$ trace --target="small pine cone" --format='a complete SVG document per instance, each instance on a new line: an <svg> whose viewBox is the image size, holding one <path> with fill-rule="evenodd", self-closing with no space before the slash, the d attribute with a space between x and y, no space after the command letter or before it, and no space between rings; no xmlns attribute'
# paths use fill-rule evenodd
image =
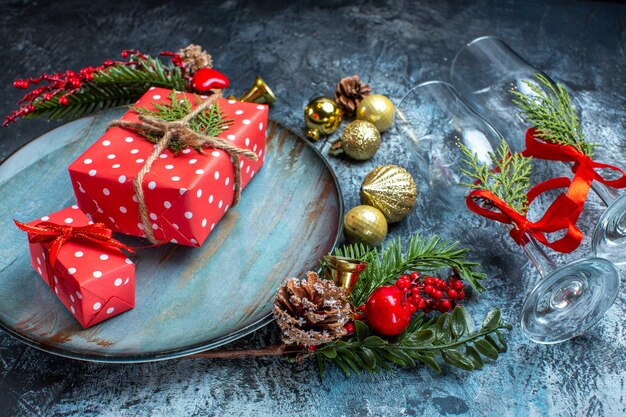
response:
<svg viewBox="0 0 626 417"><path fill-rule="evenodd" d="M191 44L181 50L177 53L183 58L184 65L188 75L193 75L198 69L206 67L208 68L212 68L212 59L211 55L206 52L202 50L202 46Z"/></svg>
<svg viewBox="0 0 626 417"><path fill-rule="evenodd" d="M371 87L363 82L358 75L352 75L354 76L342 78L336 85L335 96L336 101L343 110L346 115L350 117L354 115L359 104L363 98L371 93Z"/></svg>
<svg viewBox="0 0 626 417"><path fill-rule="evenodd" d="M306 281L295 278L289 278L279 289L274 304L273 313L282 332L283 343L310 346L314 346L333 341L347 335L345 325L350 319L352 308L347 299L348 295L346 291L329 280L321 280L316 272L308 272Z"/></svg>

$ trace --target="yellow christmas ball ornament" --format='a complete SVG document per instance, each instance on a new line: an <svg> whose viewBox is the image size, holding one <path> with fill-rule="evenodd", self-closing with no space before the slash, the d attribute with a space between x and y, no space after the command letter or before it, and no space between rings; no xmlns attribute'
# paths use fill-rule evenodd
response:
<svg viewBox="0 0 626 417"><path fill-rule="evenodd" d="M347 239L351 242L358 242L368 246L376 246L380 245L387 235L387 222L382 212L373 207L365 205L360 205L351 209L344 217L344 232Z"/></svg>
<svg viewBox="0 0 626 417"><path fill-rule="evenodd" d="M304 115L305 122L308 129L306 136L314 140L318 140L321 136L325 136L334 132L339 126L342 120L343 115L343 111L335 101L327 97L317 97L310 101L305 108Z"/></svg>
<svg viewBox="0 0 626 417"><path fill-rule="evenodd" d="M333 155L337 155L343 153L356 160L366 160L374 156L380 146L381 141L380 134L376 127L372 123L362 120L355 120L347 125L341 137L333 142L331 147L328 152Z"/></svg>
<svg viewBox="0 0 626 417"><path fill-rule="evenodd" d="M385 96L378 94L372 94L365 97L358 106L356 114L356 119L368 121L374 124L381 133L389 129L393 125L395 114L394 104Z"/></svg>
<svg viewBox="0 0 626 417"><path fill-rule="evenodd" d="M389 223L398 222L408 215L416 202L417 196L417 190L415 181L409 172L404 168L394 165L384 165L375 168L366 176L361 186L360 193L360 199L362 204L366 204L375 207L382 212Z"/></svg>

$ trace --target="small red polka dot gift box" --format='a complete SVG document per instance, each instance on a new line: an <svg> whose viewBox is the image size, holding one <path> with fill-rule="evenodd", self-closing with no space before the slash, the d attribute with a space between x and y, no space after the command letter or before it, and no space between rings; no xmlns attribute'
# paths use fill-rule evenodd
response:
<svg viewBox="0 0 626 417"><path fill-rule="evenodd" d="M135 304L135 264L119 249L126 246L111 238L111 231L102 224L93 224L76 205L56 212L26 224L16 222L19 228L28 232L28 236L32 266L47 283L51 289L74 317L83 327L87 328L133 308Z"/></svg>
<svg viewBox="0 0 626 417"><path fill-rule="evenodd" d="M235 158L227 151L210 146L192 148L183 146L180 153L168 146L156 155L157 145L137 132L142 129L110 127L103 136L68 167L78 206L95 221L104 223L113 230L125 234L150 238L154 242L169 242L199 247L233 203L236 192L236 175L238 170L242 190L262 167L264 158L268 108L264 105L212 97L226 122L217 135L219 142L248 154ZM157 106L169 106L171 90L152 87L133 107L153 112ZM189 100L193 108L208 97L176 92L176 100ZM120 120L125 123L141 123L139 114L132 107ZM148 160L154 161L146 172L146 165ZM155 134L158 140L163 135Z"/></svg>

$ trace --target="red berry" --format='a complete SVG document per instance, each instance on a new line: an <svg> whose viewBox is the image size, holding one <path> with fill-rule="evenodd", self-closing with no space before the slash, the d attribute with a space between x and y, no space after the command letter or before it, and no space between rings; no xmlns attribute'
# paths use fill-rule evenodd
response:
<svg viewBox="0 0 626 417"><path fill-rule="evenodd" d="M442 291L438 290L434 290L431 295L434 299L441 299L443 295Z"/></svg>
<svg viewBox="0 0 626 417"><path fill-rule="evenodd" d="M426 302L422 299L417 305L418 309L422 310L423 309L426 307Z"/></svg>
<svg viewBox="0 0 626 417"><path fill-rule="evenodd" d="M208 68L204 67L197 70L191 81L192 88L199 92L208 92L213 89L223 89L228 87L230 82L226 76L220 72L212 68Z"/></svg>
<svg viewBox="0 0 626 417"><path fill-rule="evenodd" d="M112 60L105 60L107 61L103 61L105 62L103 63L105 67L113 66L116 63Z"/></svg>
<svg viewBox="0 0 626 417"><path fill-rule="evenodd" d="M403 275L396 281L396 286L402 290L407 290L411 287L411 282L409 277L405 275Z"/></svg>
<svg viewBox="0 0 626 417"><path fill-rule="evenodd" d="M67 105L68 103L69 102L67 97L64 96L59 99L59 104L63 106Z"/></svg>
<svg viewBox="0 0 626 417"><path fill-rule="evenodd" d="M414 294L419 294L421 287L416 285L412 285L410 288L411 293Z"/></svg>
<svg viewBox="0 0 626 417"><path fill-rule="evenodd" d="M390 336L397 335L403 332L410 323L411 317L410 303L405 303L405 294L397 286L382 286L373 291L367 302L368 325L379 334Z"/></svg>
<svg viewBox="0 0 626 417"><path fill-rule="evenodd" d="M25 89L29 87L29 85L28 81L21 80L17 80L13 82L13 86L16 88Z"/></svg>
<svg viewBox="0 0 626 417"><path fill-rule="evenodd" d="M410 273L410 278L412 282L415 282L419 280L421 276L418 272L416 272L414 271Z"/></svg>
<svg viewBox="0 0 626 417"><path fill-rule="evenodd" d="M126 50L125 50L121 52L121 56L124 58L127 58L129 56L129 52Z"/></svg>
<svg viewBox="0 0 626 417"><path fill-rule="evenodd" d="M433 277L426 277L424 280L424 284L428 286L432 286L433 284Z"/></svg>
<svg viewBox="0 0 626 417"><path fill-rule="evenodd" d="M353 333L355 331L355 327L354 323L350 322L348 322L344 327L348 333L349 334Z"/></svg>
<svg viewBox="0 0 626 417"><path fill-rule="evenodd" d="M456 290L452 289L448 289L447 294L448 292L448 297L451 299L456 299L458 296L458 292Z"/></svg>
<svg viewBox="0 0 626 417"><path fill-rule="evenodd" d="M53 95L51 93L47 93L43 95L44 100L48 100L52 99Z"/></svg>
<svg viewBox="0 0 626 417"><path fill-rule="evenodd" d="M463 282L459 280L453 280L450 285L452 286L452 288L458 291L463 290L464 288Z"/></svg>
<svg viewBox="0 0 626 417"><path fill-rule="evenodd" d="M426 285L424 288L424 292L428 295L432 295L433 291L435 291L435 288L431 285Z"/></svg>
<svg viewBox="0 0 626 417"><path fill-rule="evenodd" d="M461 290L458 294L457 298L458 300L462 300L465 298L465 294L464 291Z"/></svg>
<svg viewBox="0 0 626 417"><path fill-rule="evenodd" d="M310 346L309 346L306 348L310 351L315 351L317 347L318 346L312 345Z"/></svg>
<svg viewBox="0 0 626 417"><path fill-rule="evenodd" d="M417 310L417 306L414 304L409 304L409 309L411 313L415 313Z"/></svg>
<svg viewBox="0 0 626 417"><path fill-rule="evenodd" d="M409 302L413 304L418 305L421 300L421 295L420 297L419 293L414 293L410 296L409 301Z"/></svg>
<svg viewBox="0 0 626 417"><path fill-rule="evenodd" d="M439 303L438 308L438 309L442 314L451 310L451 304L449 300L443 300Z"/></svg>
<svg viewBox="0 0 626 417"><path fill-rule="evenodd" d="M72 87L76 88L80 87L82 83L81 82L78 78L71 78L69 82Z"/></svg>
<svg viewBox="0 0 626 417"><path fill-rule="evenodd" d="M366 309L366 305L364 304L360 306L356 309L359 311L360 311L364 312Z"/></svg>

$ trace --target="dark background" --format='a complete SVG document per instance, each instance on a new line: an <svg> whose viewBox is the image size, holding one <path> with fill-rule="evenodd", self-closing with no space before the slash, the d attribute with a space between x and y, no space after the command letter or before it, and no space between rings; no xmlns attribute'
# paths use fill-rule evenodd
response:
<svg viewBox="0 0 626 417"><path fill-rule="evenodd" d="M234 94L246 90L257 74L263 76L280 99L271 109L271 117L297 131L303 131L302 111L309 98L330 93L340 77L356 73L396 103L410 86L431 79L447 79L451 60L462 45L480 35L498 35L533 64L566 83L582 104L584 125L588 137L603 144L617 159L626 160L626 6L617 2L480 0L474 1L316 1L200 2L96 1L32 1L0 3L0 87L0 112L10 114L22 91L11 87L13 79L97 64L117 56L122 49L133 48L151 54L199 43L213 55L215 67L229 75ZM135 365L112 365L77 362L38 352L0 332L0 415L74 416L259 415L422 415L451 414L484 415L618 415L626 413L624 289L605 319L584 336L558 346L540 346L525 341L516 327L511 337L511 349L498 362L470 375L446 368L439 377L426 369L404 369L379 375L346 378L335 368L320 382L314 363L291 365L279 359L216 361L194 359ZM494 305L502 305L507 318L515 322L530 269L514 246L501 239L489 249L495 269L513 274L490 279L486 296L468 302L479 315ZM0 131L0 160L56 124L25 120ZM357 190L363 175L373 167L336 158L330 162L338 173L348 209L357 203ZM274 324L236 343L235 347L260 346L278 338ZM401 140L391 137L375 159L377 163L392 162L404 152ZM392 228L391 236L407 236L414 231L409 221ZM581 250L569 258L583 255L588 241Z"/></svg>

